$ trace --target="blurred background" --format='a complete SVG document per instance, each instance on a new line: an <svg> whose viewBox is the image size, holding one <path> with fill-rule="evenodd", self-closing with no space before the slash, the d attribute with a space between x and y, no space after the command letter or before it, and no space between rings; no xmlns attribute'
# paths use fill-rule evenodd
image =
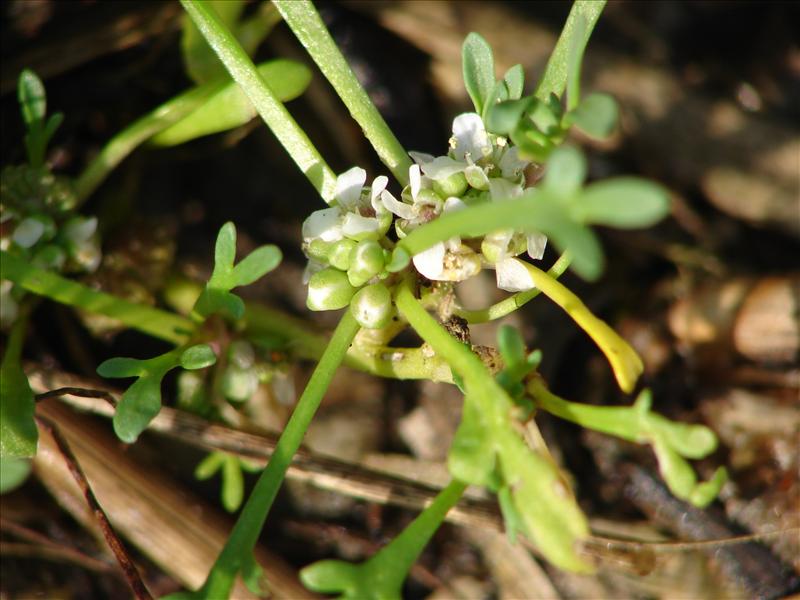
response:
<svg viewBox="0 0 800 600"><path fill-rule="evenodd" d="M629 548L610 550L599 541L589 550L602 568L595 578L559 574L496 532L490 502L474 499L487 513L470 527L443 526L413 571L406 588L408 598L571 598L780 597L797 590L800 513L800 115L800 9L792 2L609 2L587 49L582 89L613 93L621 106L621 128L609 142L573 138L588 153L591 179L631 173L651 178L671 190L673 215L653 229L634 232L600 231L609 264L602 279L592 286L569 274L563 280L637 348L645 362L645 384L654 390L655 409L674 419L706 423L722 440L718 452L696 466L705 477L726 464L733 478L710 510L690 509L662 492L650 451L592 434L544 416L539 421L546 439L569 473L597 536L654 541L720 539L750 533L783 534L736 546ZM322 202L265 126L257 119L245 127L169 149L139 149L116 170L82 209L101 218L104 262L86 283L138 301L160 304L176 279L198 281L209 277L215 233L229 219L238 225L240 253L264 243L277 243L286 257L279 269L242 293L298 317L313 331L326 332L337 316L306 312L300 224ZM46 84L49 110L66 114L47 157L55 172L75 177L113 134L192 84L183 69L179 46L182 9L174 2L10 0L2 4L2 66L0 108L3 165L24 163L23 126L14 88L21 68L32 68ZM480 32L494 48L498 72L521 62L531 90L546 62L571 5L567 2L368 1L317 2L326 23L366 89L406 149L444 154L453 117L471 108L461 77L461 43L469 31ZM131 449L112 439L108 420L80 415L62 405L51 409L107 491L97 496L121 529L152 591L163 594L196 580L231 521L219 504L219 480L197 482L191 474L204 451L155 432ZM435 485L445 479L442 464L459 418L461 396L450 385L388 381L346 370L335 382L308 437L314 467L323 474L357 465ZM0 592L3 598L123 598L129 595L79 500L65 492L57 454L37 457L32 479L2 498ZM413 518L414 511L359 500L358 493L334 492L304 472L294 474L269 522L263 546L276 597L300 597L295 570L321 557L360 559L371 554ZM26 351L33 374L96 386L95 366L112 355L147 357L169 349L158 342L45 301L36 311ZM541 297L512 316L530 346L543 349L542 372L555 393L575 401L626 405L601 354L560 310ZM336 173L358 164L373 177L386 172L324 78L315 70L310 88L288 107ZM278 430L309 374L309 363L293 360L289 351L260 359L272 372L243 416L242 429ZM286 26L280 23L256 53L259 60L283 56L313 65ZM458 291L465 306L483 307L502 298L491 275L466 282ZM493 345L495 325L474 326L473 342ZM204 555L190 532L217 526ZM180 383L170 380L164 390L168 406Z"/></svg>

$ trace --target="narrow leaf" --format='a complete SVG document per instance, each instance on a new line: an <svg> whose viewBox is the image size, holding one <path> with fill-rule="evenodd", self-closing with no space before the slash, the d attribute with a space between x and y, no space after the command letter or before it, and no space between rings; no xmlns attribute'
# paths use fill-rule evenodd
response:
<svg viewBox="0 0 800 600"><path fill-rule="evenodd" d="M237 82L231 80L220 88L195 110L151 139L151 143L162 146L174 146L204 136L236 128L249 122L257 116L257 110ZM306 90L311 78L311 71L304 65L295 61L279 59L258 65L257 69L261 77L280 101L286 102L299 96Z"/></svg>
<svg viewBox="0 0 800 600"><path fill-rule="evenodd" d="M209 287L217 288L227 290L232 289L231 275L234 264L236 252L236 232L235 225L231 222L227 222L221 228L218 234L215 246L215 262L212 276L209 282Z"/></svg>
<svg viewBox="0 0 800 600"><path fill-rule="evenodd" d="M670 208L669 194L663 187L649 181L633 177L619 177L606 180L590 185L583 191L579 200L571 208L574 218L584 223L606 225L621 228L635 228L652 226L669 214Z"/></svg>
<svg viewBox="0 0 800 600"><path fill-rule="evenodd" d="M282 255L280 250L277 246L271 245L266 245L258 248L251 253L236 265L233 270L233 276L234 286L245 286L254 282L277 267L281 263Z"/></svg>
<svg viewBox="0 0 800 600"><path fill-rule="evenodd" d="M503 79L506 85L510 100L516 100L521 98L524 87L524 70L522 65L518 64L511 67L505 74Z"/></svg>
<svg viewBox="0 0 800 600"><path fill-rule="evenodd" d="M21 72L18 83L18 98L25 124L30 130L37 122L40 127L46 113L46 95L44 86L40 78L32 70L26 69Z"/></svg>
<svg viewBox="0 0 800 600"><path fill-rule="evenodd" d="M494 62L491 48L484 38L479 34L472 32L466 38L462 47L462 67L465 86L478 114L483 114L483 109L495 83Z"/></svg>
<svg viewBox="0 0 800 600"><path fill-rule="evenodd" d="M223 506L228 512L235 512L241 506L244 495L244 481L241 468L237 457L230 455L226 455L222 467L222 483L221 498Z"/></svg>
<svg viewBox="0 0 800 600"><path fill-rule="evenodd" d="M587 167L585 157L581 151L571 146L562 146L553 152L547 163L544 179L542 184L547 190L560 198L567 199L571 198L578 193L586 176Z"/></svg>
<svg viewBox="0 0 800 600"><path fill-rule="evenodd" d="M115 357L105 361L98 366L96 371L100 376L108 378L114 378L137 377L143 374L146 369L146 361L131 358L121 357Z"/></svg>

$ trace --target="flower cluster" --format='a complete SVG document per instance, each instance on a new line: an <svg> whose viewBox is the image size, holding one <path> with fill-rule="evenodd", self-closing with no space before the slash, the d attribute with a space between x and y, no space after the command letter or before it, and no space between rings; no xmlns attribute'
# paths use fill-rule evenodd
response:
<svg viewBox="0 0 800 600"><path fill-rule="evenodd" d="M366 188L366 172L356 166L337 178L335 205L311 214L303 225L304 250L310 260L307 270L309 288L307 304L313 310L325 310L345 307L353 299L353 311L364 326L381 327L391 313L391 295L381 281L389 275L386 269L391 243L386 237L393 220L397 237L401 240L414 229L442 215L477 203L500 202L520 196L526 188L524 171L528 164L505 138L488 134L481 118L477 113L465 113L455 118L448 154L436 157L416 152L409 153L416 163L409 169L409 183L402 192L399 200L386 189L388 179L382 175ZM411 257L416 270L429 280L458 282L472 277L485 267L496 270L497 286L508 291L520 291L532 288L533 284L523 264L516 257L526 251L532 258L541 259L548 239L540 233L525 233L509 229L493 232L480 239L464 239L456 236Z"/></svg>
<svg viewBox="0 0 800 600"><path fill-rule="evenodd" d="M0 175L0 249L28 257L33 265L43 269L70 272L94 272L100 264L101 254L97 231L97 218L78 215L74 211L76 200L69 182L52 174L45 167L37 168L23 165L6 167ZM3 281L0 285L0 323L4 327L10 325L16 317L18 300L22 290L16 290L10 281Z"/></svg>

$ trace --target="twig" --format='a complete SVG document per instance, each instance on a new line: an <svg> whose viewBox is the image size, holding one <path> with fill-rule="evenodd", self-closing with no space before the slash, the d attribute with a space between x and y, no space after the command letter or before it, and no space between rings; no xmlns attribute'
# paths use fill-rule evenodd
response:
<svg viewBox="0 0 800 600"><path fill-rule="evenodd" d="M35 401L38 402L51 398L67 395L89 398L99 398L107 401L110 406L116 407L117 401L112 394L107 391L103 390L75 387L62 387L35 395Z"/></svg>
<svg viewBox="0 0 800 600"><path fill-rule="evenodd" d="M104 511L97 501L83 472L68 444L58 430L55 424L45 417L37 416L36 419L40 427L49 433L58 448L72 475L82 492L87 503L95 517L108 544L115 556L137 600L152 600L152 597L143 582L138 571L123 544L113 529Z"/></svg>

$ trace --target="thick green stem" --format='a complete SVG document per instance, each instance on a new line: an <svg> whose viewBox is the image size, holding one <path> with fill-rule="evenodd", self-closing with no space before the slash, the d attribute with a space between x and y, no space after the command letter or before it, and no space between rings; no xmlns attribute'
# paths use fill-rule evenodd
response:
<svg viewBox="0 0 800 600"><path fill-rule="evenodd" d="M469 310L458 307L453 313L465 319L472 324L483 323L501 318L513 312L527 303L534 298L541 294L541 290L537 288L516 293L501 301L484 309L474 310ZM563 253L546 273L557 280L566 270L570 264L570 259L567 253Z"/></svg>
<svg viewBox="0 0 800 600"><path fill-rule="evenodd" d="M151 307L135 304L103 292L98 291L48 271L35 268L22 259L0 250L2 262L2 278L10 280L28 291L74 307L113 318L127 326L166 341L177 344L185 343L195 328L195 324L187 318Z"/></svg>
<svg viewBox="0 0 800 600"><path fill-rule="evenodd" d="M359 328L349 310L345 312L281 435L271 459L259 478L205 584L198 596L212 600L228 597L236 575L250 558L268 513L280 487L293 456L297 451L309 425L337 369L342 362Z"/></svg>
<svg viewBox="0 0 800 600"><path fill-rule="evenodd" d="M573 5L555 48L548 61L545 71L535 92L536 97L542 100L547 100L551 93L561 97L566 87L569 73L569 61L571 49L576 48L582 53L604 8L607 0L576 0ZM580 18L584 19L584 27L580 31L581 39L573 40L577 24Z"/></svg>
<svg viewBox="0 0 800 600"><path fill-rule="evenodd" d="M312 3L307 0L274 0L284 19L346 105L352 116L361 127L366 137L372 144L381 160L390 170L398 181L404 186L408 183L408 170L411 165L409 157L380 114L359 82L342 54L333 40Z"/></svg>
<svg viewBox="0 0 800 600"><path fill-rule="evenodd" d="M329 203L334 196L336 177L306 135L260 75L252 61L230 31L223 25L210 7L199 0L181 0L182 4L202 34L214 50L233 78L242 88L264 121L299 167L322 197Z"/></svg>

